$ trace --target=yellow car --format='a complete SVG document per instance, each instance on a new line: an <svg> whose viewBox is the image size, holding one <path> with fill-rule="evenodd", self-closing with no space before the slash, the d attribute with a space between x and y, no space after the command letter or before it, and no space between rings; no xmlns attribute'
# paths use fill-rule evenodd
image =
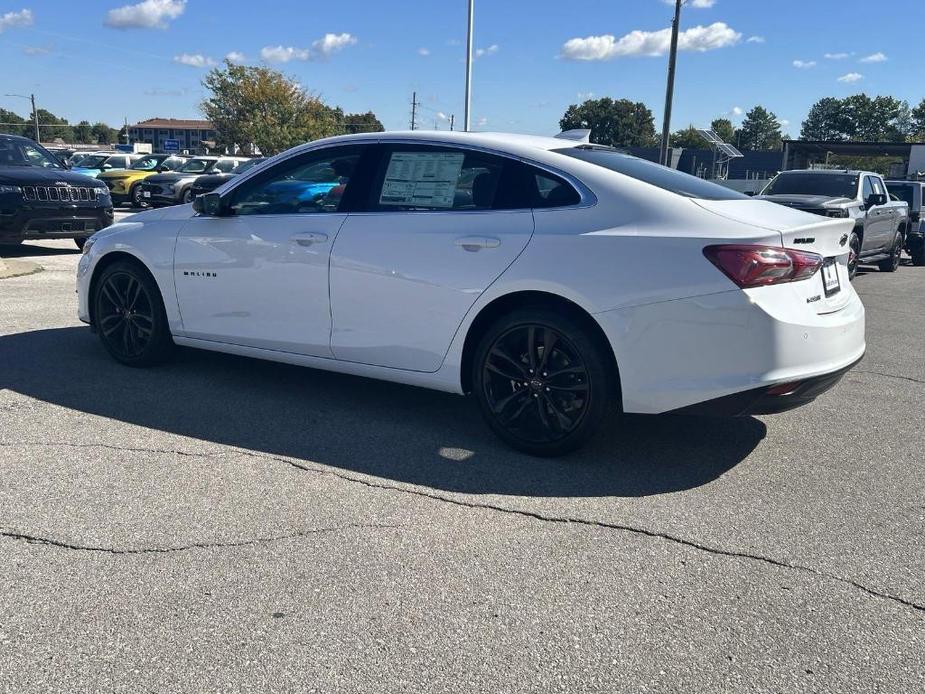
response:
<svg viewBox="0 0 925 694"><path fill-rule="evenodd" d="M117 206L125 202L131 202L133 207L143 207L147 205L141 196L139 183L148 176L174 170L186 163L187 158L175 155L165 154L149 154L140 159L127 169L118 169L108 170L99 174L97 178L105 183L109 189L113 203Z"/></svg>

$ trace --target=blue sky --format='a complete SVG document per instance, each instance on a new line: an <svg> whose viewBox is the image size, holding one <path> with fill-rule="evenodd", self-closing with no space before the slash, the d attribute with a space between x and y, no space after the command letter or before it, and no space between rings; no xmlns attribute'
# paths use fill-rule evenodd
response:
<svg viewBox="0 0 925 694"><path fill-rule="evenodd" d="M389 130L408 127L412 90L421 102L419 126L447 128L446 114L462 119L466 0L351 0L347 2L304 0L146 0L140 3L112 0L0 0L0 106L26 115L29 105L2 93L36 94L39 106L72 120L102 120L114 125L154 117L196 118L203 93L199 82L210 64L232 53L249 64L269 63L348 112L374 110ZM913 35L925 25L925 1L896 0L880 5L851 0L689 0L682 14L682 50L679 60L673 130L724 115L739 121L741 113L757 103L772 109L785 124L785 131L798 136L800 122L817 98L858 93L889 94L916 104L925 97L921 50ZM651 108L660 125L666 72L665 42L673 7L664 0L476 0L476 47L482 51L474 66L473 123L483 130L554 133L566 107L591 95L641 100Z"/></svg>

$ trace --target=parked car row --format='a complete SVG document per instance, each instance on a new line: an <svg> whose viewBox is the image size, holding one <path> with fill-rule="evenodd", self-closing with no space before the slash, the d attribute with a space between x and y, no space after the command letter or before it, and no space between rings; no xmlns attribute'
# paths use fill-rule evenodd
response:
<svg viewBox="0 0 925 694"><path fill-rule="evenodd" d="M903 249L908 250L916 265L923 265L923 233L921 215L923 183L907 181L885 181L879 174L867 171L813 169L784 171L773 178L757 197L806 212L833 218L850 219L855 225L842 241L849 250L849 274L852 279L861 264L875 264L882 272L895 272L900 266Z"/></svg>

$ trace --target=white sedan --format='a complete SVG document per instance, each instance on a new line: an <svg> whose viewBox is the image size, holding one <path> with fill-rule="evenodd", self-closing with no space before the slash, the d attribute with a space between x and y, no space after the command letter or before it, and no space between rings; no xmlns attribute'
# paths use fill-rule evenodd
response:
<svg viewBox="0 0 925 694"><path fill-rule="evenodd" d="M189 205L141 213L97 233L85 247L78 274L79 318L94 327L110 354L125 365L144 366L165 360L174 344L208 349L474 395L490 427L511 446L536 455L558 455L579 447L613 414L682 412L733 415L779 412L814 400L862 357L865 350L864 309L847 276L849 220L830 219L755 200L700 179L581 140L495 134L417 133L373 133L320 140L285 152Z"/></svg>

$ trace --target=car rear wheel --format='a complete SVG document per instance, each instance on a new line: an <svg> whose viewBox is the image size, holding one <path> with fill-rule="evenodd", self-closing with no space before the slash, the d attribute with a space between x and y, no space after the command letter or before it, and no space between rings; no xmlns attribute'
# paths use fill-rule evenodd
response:
<svg viewBox="0 0 925 694"><path fill-rule="evenodd" d="M853 280L857 273L861 248L861 240L857 232L852 232L849 241L849 256L848 263L849 279Z"/></svg>
<svg viewBox="0 0 925 694"><path fill-rule="evenodd" d="M475 355L472 378L479 407L490 428L503 440L516 449L537 456L558 456L579 448L595 434L616 402L617 388L612 366L599 340L577 321L550 309L536 308L518 310L498 320L481 339Z"/></svg>
<svg viewBox="0 0 925 694"><path fill-rule="evenodd" d="M192 202L194 198L194 196L191 188L187 188L182 195L182 201L184 204L188 204Z"/></svg>
<svg viewBox="0 0 925 694"><path fill-rule="evenodd" d="M903 241L900 233L896 233L890 255L888 259L879 262L878 266L881 272L895 272L900 266L901 260Z"/></svg>
<svg viewBox="0 0 925 694"><path fill-rule="evenodd" d="M174 347L159 289L148 273L134 263L119 261L104 269L102 274L94 284L94 324L106 350L119 362L134 367L150 366L166 360L170 355Z"/></svg>

